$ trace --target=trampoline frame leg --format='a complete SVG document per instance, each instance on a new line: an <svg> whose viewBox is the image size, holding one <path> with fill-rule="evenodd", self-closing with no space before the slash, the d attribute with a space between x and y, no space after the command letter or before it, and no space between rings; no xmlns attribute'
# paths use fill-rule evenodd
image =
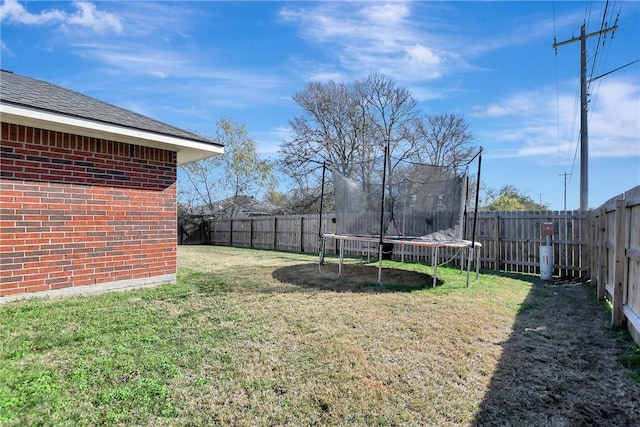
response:
<svg viewBox="0 0 640 427"><path fill-rule="evenodd" d="M438 246L434 246L432 253L436 253L433 257L433 261L432 262L434 271L433 272L433 278L432 287L435 288L437 283L437 279L438 259Z"/></svg>

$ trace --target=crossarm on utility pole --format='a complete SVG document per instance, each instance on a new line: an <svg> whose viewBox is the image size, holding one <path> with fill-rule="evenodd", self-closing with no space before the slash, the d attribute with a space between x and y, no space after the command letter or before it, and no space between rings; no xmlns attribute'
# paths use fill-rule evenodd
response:
<svg viewBox="0 0 640 427"><path fill-rule="evenodd" d="M606 34L607 32L614 31L618 29L618 25L614 25L613 27L598 31L589 34L585 34L584 39L596 36L603 34ZM575 36L571 38L571 39L560 42L556 42L551 46L555 49L559 48L558 47L573 43L581 40L583 36L579 37L575 37Z"/></svg>

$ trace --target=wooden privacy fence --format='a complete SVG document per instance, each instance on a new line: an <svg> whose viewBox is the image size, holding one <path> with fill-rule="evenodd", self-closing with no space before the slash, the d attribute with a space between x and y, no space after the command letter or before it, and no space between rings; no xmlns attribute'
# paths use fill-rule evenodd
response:
<svg viewBox="0 0 640 427"><path fill-rule="evenodd" d="M541 211L487 212L479 211L476 229L476 238L483 246L481 254L481 268L503 271L540 274L539 247L546 244L546 239L542 234L542 224L547 223L554 223L554 233L552 237L553 255L553 275L564 277L588 277L590 257L588 247L588 215L586 211ZM473 215L472 213L467 225L467 230L472 230ZM466 234L470 240L471 231Z"/></svg>
<svg viewBox="0 0 640 427"><path fill-rule="evenodd" d="M209 227L211 231L210 243L216 245L276 250L318 253L319 243L319 215L295 215L289 216L251 217L247 218L227 219L211 221ZM323 217L323 231L332 226L331 217Z"/></svg>
<svg viewBox="0 0 640 427"><path fill-rule="evenodd" d="M511 272L539 274L539 246L546 244L541 232L543 222L553 222L555 231L553 238L554 266L554 275L566 277L589 277L590 258L589 253L589 228L587 211L544 211L540 212L478 212L475 239L483 245L480 256L481 268ZM319 237L320 215L297 215L230 219L209 222L209 244L264 249L318 253L320 241ZM432 264L432 252L427 248L395 245L393 258ZM377 256L377 245L353 241L345 241L345 255L372 258ZM455 248L441 248L437 262L451 261L455 265L459 265L463 255ZM322 233L335 233L335 225L332 214L322 214ZM466 226L466 238L470 240L474 217L470 213ZM337 243L329 239L326 253L337 253Z"/></svg>
<svg viewBox="0 0 640 427"><path fill-rule="evenodd" d="M591 276L591 283L596 285L599 298L608 298L613 307L612 314L612 324L618 326L626 324L635 341L640 345L640 185L624 193L611 199L597 209L590 212L590 249L592 253Z"/></svg>

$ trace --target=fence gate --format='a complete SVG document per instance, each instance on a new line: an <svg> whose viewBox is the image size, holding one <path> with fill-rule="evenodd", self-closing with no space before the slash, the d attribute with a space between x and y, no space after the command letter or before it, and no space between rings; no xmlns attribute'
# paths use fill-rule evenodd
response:
<svg viewBox="0 0 640 427"><path fill-rule="evenodd" d="M187 216L180 216L178 219L178 245L192 245L209 244L209 221L202 216L189 215Z"/></svg>

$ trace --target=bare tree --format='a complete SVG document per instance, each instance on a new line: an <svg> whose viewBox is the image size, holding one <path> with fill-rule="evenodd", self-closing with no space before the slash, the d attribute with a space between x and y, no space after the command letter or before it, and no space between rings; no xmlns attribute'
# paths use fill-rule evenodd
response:
<svg viewBox="0 0 640 427"><path fill-rule="evenodd" d="M415 147L412 139L407 137L408 126L416 116L416 102L407 89L397 86L394 80L379 73L374 72L361 81L355 83L356 92L364 105L373 131L369 133L373 138L373 142L380 151L384 154L385 147L389 148L388 165L390 172L394 165L392 158L396 163L413 156L415 152Z"/></svg>
<svg viewBox="0 0 640 427"><path fill-rule="evenodd" d="M416 103L407 89L397 87L395 81L378 73L372 73L363 80L350 83L338 83L331 81L324 83L312 82L302 91L292 97L303 110L303 115L290 120L292 137L281 144L279 164L281 170L296 183L295 192L299 195L298 200L309 202L318 195L319 173L324 161L343 175L360 179L364 183L372 176L381 175L385 148L389 147L396 161L411 156L415 151L412 146L414 140L406 137L409 127L416 115L414 111Z"/></svg>
<svg viewBox="0 0 640 427"><path fill-rule="evenodd" d="M217 123L216 140L225 147L224 155L207 158L181 166L181 174L185 180L179 180L179 194L189 194L189 203L196 203L201 207L206 207L209 214L215 214L218 208L215 203L226 198L231 204L231 209L227 205L226 215L234 216L237 206L232 202L242 196L258 196L267 192L273 188L275 183L272 171L273 166L270 161L259 159L256 148L256 143L248 134L245 127L227 118L221 118Z"/></svg>
<svg viewBox="0 0 640 427"><path fill-rule="evenodd" d="M465 164L474 157L477 147L472 145L473 136L469 133L467 124L464 118L451 114L425 115L414 120L411 135L415 142L415 146L418 150L418 156L421 162L442 166L456 166Z"/></svg>
<svg viewBox="0 0 640 427"><path fill-rule="evenodd" d="M319 169L323 162L328 162L342 173L349 174L354 163L360 161L362 146L369 144L364 136L367 126L367 118L363 111L361 100L357 99L351 85L330 81L326 83L312 82L302 91L295 94L293 98L303 110L303 115L290 120L292 137L280 146L280 166L283 171L295 179L304 181L309 174Z"/></svg>
<svg viewBox="0 0 640 427"><path fill-rule="evenodd" d="M288 192L287 210L293 213L304 213L312 211L318 206L321 192L321 170L325 162L341 173L351 176L355 174L363 175L360 165L365 157L373 154L374 150L367 133L370 126L367 122L369 118L361 100L357 96L352 84L330 81L325 83L312 82L302 91L295 94L293 98L303 110L303 114L290 121L292 137L282 143L280 150L279 167L284 174L290 177L294 184Z"/></svg>
<svg viewBox="0 0 640 427"><path fill-rule="evenodd" d="M367 182L380 181L384 165L385 149L389 149L387 166L389 184L395 178L411 173L407 166L399 166L407 160L438 165L462 165L473 157L475 147L471 145L472 137L463 118L453 115L428 116L420 117L416 107L416 101L407 89L398 86L394 80L375 71L363 79L352 83L320 82L309 83L304 90L295 94L293 98L302 109L303 114L291 120L291 138L281 144L278 164L284 174L289 176L294 184L289 194L297 194L296 199L310 207L319 196L320 172L324 161L343 175L359 180L366 187ZM393 196L390 186L388 196Z"/></svg>

